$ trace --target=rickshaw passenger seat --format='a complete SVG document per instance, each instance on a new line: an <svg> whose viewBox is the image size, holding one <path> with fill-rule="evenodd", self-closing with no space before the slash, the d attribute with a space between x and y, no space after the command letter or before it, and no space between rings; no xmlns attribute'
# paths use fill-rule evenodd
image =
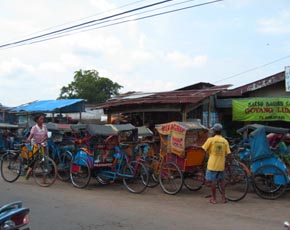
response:
<svg viewBox="0 0 290 230"><path fill-rule="evenodd" d="M115 148L119 143L119 137L116 135L112 135L108 137L107 137L105 141L105 147L107 150L111 150Z"/></svg>
<svg viewBox="0 0 290 230"><path fill-rule="evenodd" d="M186 166L200 166L204 164L205 157L206 155L205 151L201 148L197 148L195 147L193 148L187 148L186 151Z"/></svg>

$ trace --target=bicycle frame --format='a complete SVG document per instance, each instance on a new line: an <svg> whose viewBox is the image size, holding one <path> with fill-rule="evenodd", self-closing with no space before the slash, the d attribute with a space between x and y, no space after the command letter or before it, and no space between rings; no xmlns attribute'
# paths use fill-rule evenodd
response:
<svg viewBox="0 0 290 230"><path fill-rule="evenodd" d="M130 162L130 161L128 157L122 148L116 147L115 150L114 157L115 157L113 162L111 164L95 163L93 165L94 175L96 176L100 176L105 177L109 179L113 179L114 180L121 177L122 178L127 177L125 178L130 178L134 177L130 174L124 174L122 171L125 164ZM111 170L107 170L103 168L104 164L105 166L110 165L111 165ZM136 171L136 166L134 169L134 175ZM97 171L99 170L100 172Z"/></svg>
<svg viewBox="0 0 290 230"><path fill-rule="evenodd" d="M94 160L94 155L87 149L80 149L75 155L72 161L71 166L70 176L72 183L75 187L82 188L86 187L89 183L91 176L96 178L99 183L104 185L109 184L113 182L118 178L123 180L123 184L130 192L135 193L140 193L144 191L148 184L149 178L147 170L143 163L139 160L135 161L130 161L123 148L116 146L115 151L113 155L113 162L101 162L97 160Z"/></svg>

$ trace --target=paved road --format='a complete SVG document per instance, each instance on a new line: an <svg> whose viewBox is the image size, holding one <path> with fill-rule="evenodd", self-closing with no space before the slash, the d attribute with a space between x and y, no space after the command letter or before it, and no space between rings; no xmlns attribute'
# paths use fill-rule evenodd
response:
<svg viewBox="0 0 290 230"><path fill-rule="evenodd" d="M239 230L274 230L283 229L283 220L290 220L290 193L275 201L264 200L258 197L253 193L249 193L245 199L237 203L233 202L225 204L220 203L216 204L210 204L205 197L209 192L208 187L196 192L191 192L185 189L178 194L174 196L164 194L159 187L152 189L148 189L142 194L137 195L128 192L122 185L117 183L106 186L99 185L93 180L89 187L85 189L79 189L75 188L69 183L65 183L58 181L52 187L44 188L37 186L31 178L28 182L22 178L13 184L6 183L0 178L0 204L4 204L10 201L22 200L26 206L31 207L31 230L89 230L100 229L104 230L108 229L112 230L119 229L136 229L140 230L151 229L159 230L163 229L174 230L192 229L213 230L228 230L232 229Z"/></svg>

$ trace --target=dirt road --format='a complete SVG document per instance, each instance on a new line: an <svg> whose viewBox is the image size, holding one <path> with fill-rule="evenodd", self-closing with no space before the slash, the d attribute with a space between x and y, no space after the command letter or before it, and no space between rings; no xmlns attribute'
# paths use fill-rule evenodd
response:
<svg viewBox="0 0 290 230"><path fill-rule="evenodd" d="M12 184L7 183L0 179L0 204L4 204L10 201L22 200L26 206L31 207L31 230L79 230L108 229L112 230L119 229L136 229L140 230L151 229L159 230L163 229L174 230L190 229L217 230L243 230L247 229L254 230L274 230L283 229L283 221L290 220L290 193L274 201L264 200L250 192L245 199L239 202L230 202L226 204L210 204L205 196L210 194L209 189L205 187L201 190L196 192L191 192L185 189L178 194L174 196L164 194L159 187L152 189L148 189L143 193L138 195L130 193L123 187L121 183L112 184L107 186L102 186L93 180L89 187L85 189L79 189L75 188L69 183L65 183L58 181L52 187L44 188L37 186L31 178L28 182L22 178Z"/></svg>

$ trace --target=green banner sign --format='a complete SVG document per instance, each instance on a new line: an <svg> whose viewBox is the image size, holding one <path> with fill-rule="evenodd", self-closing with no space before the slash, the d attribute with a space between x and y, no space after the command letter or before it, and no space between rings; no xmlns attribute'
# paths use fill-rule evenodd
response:
<svg viewBox="0 0 290 230"><path fill-rule="evenodd" d="M240 121L290 121L290 98L250 98L252 99L240 100L232 100L233 106L233 120Z"/></svg>

